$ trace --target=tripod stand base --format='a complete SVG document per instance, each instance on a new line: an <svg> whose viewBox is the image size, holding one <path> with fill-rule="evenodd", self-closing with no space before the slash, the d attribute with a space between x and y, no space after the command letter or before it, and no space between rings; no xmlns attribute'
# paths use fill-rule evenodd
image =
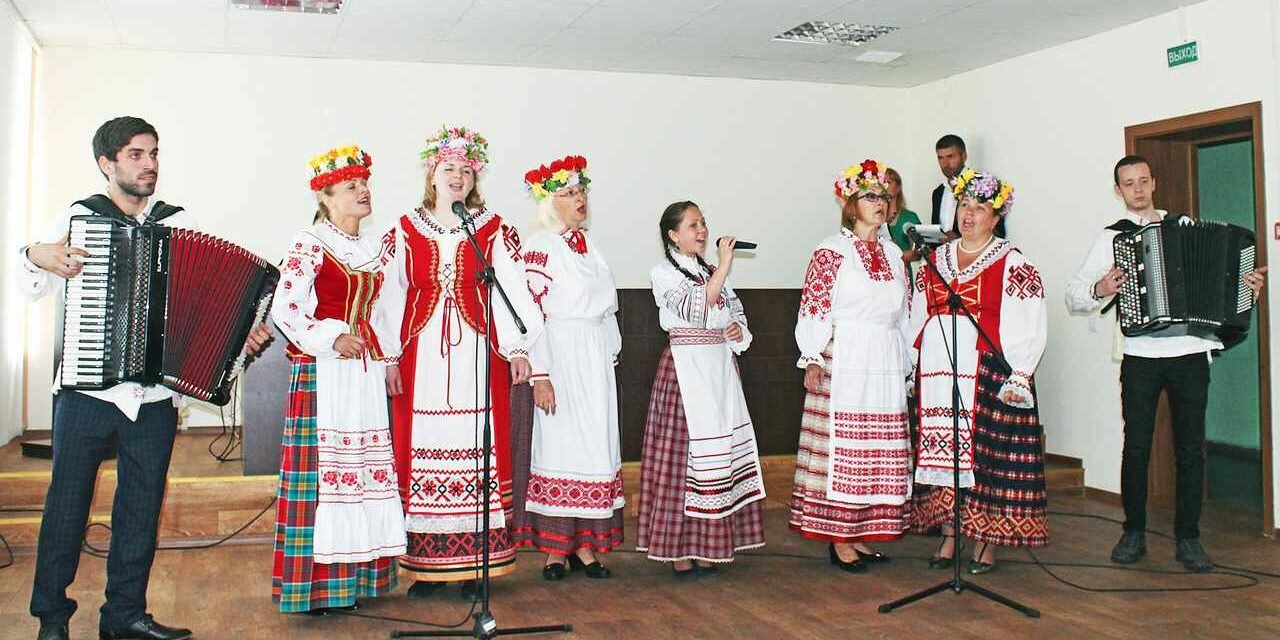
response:
<svg viewBox="0 0 1280 640"><path fill-rule="evenodd" d="M1031 618L1040 618L1039 610L1029 607L979 585L961 579L957 578L932 586L889 603L878 606L878 612L884 614L944 591L950 590L958 595L964 591L970 591L1017 611Z"/></svg>
<svg viewBox="0 0 1280 640"><path fill-rule="evenodd" d="M391 631L390 638L423 637L471 637L483 640L487 640L498 636L543 633L572 633L573 627L569 624L522 627L515 627L507 629L499 629L491 614L484 612L477 612L474 616L476 625L469 631L459 629L412 631Z"/></svg>

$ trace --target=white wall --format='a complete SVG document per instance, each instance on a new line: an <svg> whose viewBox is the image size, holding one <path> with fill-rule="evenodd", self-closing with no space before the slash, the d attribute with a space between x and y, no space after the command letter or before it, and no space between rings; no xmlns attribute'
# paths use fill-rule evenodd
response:
<svg viewBox="0 0 1280 640"><path fill-rule="evenodd" d="M1048 290L1051 316L1049 348L1037 374L1049 451L1084 459L1088 485L1118 492L1122 427L1119 404L1118 363L1112 359L1112 322L1068 315L1062 299L1066 286L1101 228L1119 218L1123 205L1112 192L1112 166L1124 153L1125 126L1262 100L1269 222L1279 219L1274 210L1280 198L1280 132L1276 125L1280 66L1280 20L1273 0L1212 0L1142 22L919 87L912 93L914 154L908 167L917 175L937 172L931 146L940 133L957 132L968 140L973 164L993 171L1016 185L1016 204L1010 220L1013 238L1041 269ZM1181 42L1184 27L1188 38L1200 42L1201 61L1172 69L1166 68L1165 49ZM1273 258L1280 255L1280 245L1267 240L1269 226L1258 234ZM911 185L917 202L927 202L929 184ZM1268 291L1272 310L1280 300L1274 276ZM1272 406L1280 406L1280 384L1273 384ZM1280 358L1280 340L1273 338L1271 358ZM1273 310L1272 335L1278 334Z"/></svg>
<svg viewBox="0 0 1280 640"><path fill-rule="evenodd" d="M108 117L130 113L148 118L160 131L162 167L158 196L197 212L206 230L276 259L292 233L309 223L315 206L307 186L307 159L337 144L360 143L372 154L375 219L385 225L420 202L423 180L417 156L425 137L445 122L470 125L489 138L492 162L480 184L492 208L524 224L532 220L533 204L521 188L525 170L569 153L587 156L592 179L592 229L612 263L620 287L647 287L649 267L661 260L656 221L665 205L686 198L701 204L714 234L729 233L760 242L758 257L737 262L733 280L740 287L798 287L812 246L837 228L838 211L830 186L840 171L873 151L902 150L906 120L898 108L906 91L799 83L407 63L144 52L50 47L46 51L44 149L47 174L36 211L44 218L102 186L88 144L95 128ZM47 380L49 338L32 331L32 380ZM47 388L33 383L28 394L33 428L46 424ZM33 326L47 326L51 305L38 306Z"/></svg>
<svg viewBox="0 0 1280 640"><path fill-rule="evenodd" d="M25 243L30 171L29 150L34 40L8 2L0 2L0 249L5 254L0 261L0 306L11 310L20 304L11 270L17 267L11 252ZM21 433L23 426L22 386L25 349L24 331L25 317L20 313L0 314L0 446Z"/></svg>

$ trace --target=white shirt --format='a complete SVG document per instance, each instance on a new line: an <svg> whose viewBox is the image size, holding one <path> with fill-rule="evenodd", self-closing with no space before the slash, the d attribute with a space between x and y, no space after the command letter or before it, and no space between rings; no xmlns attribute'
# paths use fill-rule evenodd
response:
<svg viewBox="0 0 1280 640"><path fill-rule="evenodd" d="M1095 241L1083 264L1068 285L1065 298L1069 310L1075 313L1086 313L1093 312L1103 307L1106 300L1093 298L1093 287L1114 265L1113 241L1119 232L1104 228ZM1153 358L1170 358L1220 350L1224 347L1221 342L1191 335L1171 336L1144 336L1123 337L1123 354L1130 356ZM1148 224L1143 217L1126 209L1123 218L1140 225ZM1161 220L1167 215L1166 211L1155 210Z"/></svg>
<svg viewBox="0 0 1280 640"><path fill-rule="evenodd" d="M659 310L659 320L661 328L668 332L675 328L726 329L732 324L738 324L742 331L742 338L736 342L730 341L729 346L734 353L740 354L749 347L752 337L742 305L736 294L726 281L722 289L720 300L713 306L708 304L706 293L706 282L711 275L693 258L673 251L671 255L677 263L689 273L700 278L701 282L692 281L669 262L665 261L654 267L650 273L652 291Z"/></svg>
<svg viewBox="0 0 1280 640"><path fill-rule="evenodd" d="M157 385L143 385L131 382L125 382L100 391L77 391L87 395L113 404L131 420L135 421L142 404L174 399L178 395L169 388ZM26 251L24 246L17 254L23 269L16 270L19 288L29 300L34 301L63 288L64 279L33 264L26 256ZM82 205L74 204L50 223L40 237L39 243L51 244L60 242L67 236L71 217L75 215L92 215L92 211ZM163 225L191 229L199 229L195 217L184 209L158 223ZM159 200L152 197L143 211L135 218L140 222L144 221ZM61 390L61 378L59 369L52 388L54 394Z"/></svg>
<svg viewBox="0 0 1280 640"><path fill-rule="evenodd" d="M955 178L945 178L942 182L943 194L939 207L939 223L944 232L949 232L953 230L954 226L956 213L957 199L954 195ZM969 168L965 165L956 175L958 176Z"/></svg>

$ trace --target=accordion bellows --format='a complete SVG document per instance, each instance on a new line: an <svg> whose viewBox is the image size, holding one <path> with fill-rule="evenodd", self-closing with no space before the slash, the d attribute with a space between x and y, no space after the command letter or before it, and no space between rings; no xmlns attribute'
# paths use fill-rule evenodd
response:
<svg viewBox="0 0 1280 640"><path fill-rule="evenodd" d="M243 348L250 330L266 317L280 272L274 266L248 251L229 242L196 231L155 225L130 227L104 216L72 216L69 242L89 251L81 275L66 282L61 377L64 389L105 389L123 381L163 385L183 394L220 405L228 403L233 382L246 363Z"/></svg>
<svg viewBox="0 0 1280 640"><path fill-rule="evenodd" d="M1117 296L1119 321L1124 335L1191 335L1220 340L1228 347L1244 338L1249 329L1253 304L1252 293L1243 277L1255 268L1256 248L1254 233L1241 227L1220 222L1200 221L1189 223L1183 218L1147 225L1130 232L1117 235L1113 242L1115 264L1128 275Z"/></svg>

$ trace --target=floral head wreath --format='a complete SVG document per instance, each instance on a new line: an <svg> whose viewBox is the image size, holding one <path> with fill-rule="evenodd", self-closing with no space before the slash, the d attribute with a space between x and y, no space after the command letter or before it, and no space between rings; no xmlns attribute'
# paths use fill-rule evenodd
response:
<svg viewBox="0 0 1280 640"><path fill-rule="evenodd" d="M453 127L443 126L438 132L427 139L427 146L420 154L420 158L426 171L429 175L439 163L446 160L454 160L463 162L471 166L476 173L482 171L488 162L487 150L488 146L487 140L474 131L463 127Z"/></svg>
<svg viewBox="0 0 1280 640"><path fill-rule="evenodd" d="M843 201L847 201L856 195L859 190L873 191L877 190L884 191L888 190L887 168L881 163L872 159L866 159L861 164L848 166L835 182L835 195Z"/></svg>
<svg viewBox="0 0 1280 640"><path fill-rule="evenodd" d="M369 168L372 164L372 158L357 146L352 145L333 149L310 160L309 165L312 170L310 184L312 191L320 191L334 184L359 178L367 179L371 173Z"/></svg>
<svg viewBox="0 0 1280 640"><path fill-rule="evenodd" d="M971 168L967 168L957 177L953 192L957 200L968 196L982 203L990 203L995 213L1002 216L1006 216L1010 213L1014 198L1012 185L987 172L978 172Z"/></svg>
<svg viewBox="0 0 1280 640"><path fill-rule="evenodd" d="M585 171L588 162L584 157L571 155L551 162L549 166L545 164L526 173L524 180L526 187L536 200L540 201L560 190L567 187L578 185L585 187L591 182Z"/></svg>

